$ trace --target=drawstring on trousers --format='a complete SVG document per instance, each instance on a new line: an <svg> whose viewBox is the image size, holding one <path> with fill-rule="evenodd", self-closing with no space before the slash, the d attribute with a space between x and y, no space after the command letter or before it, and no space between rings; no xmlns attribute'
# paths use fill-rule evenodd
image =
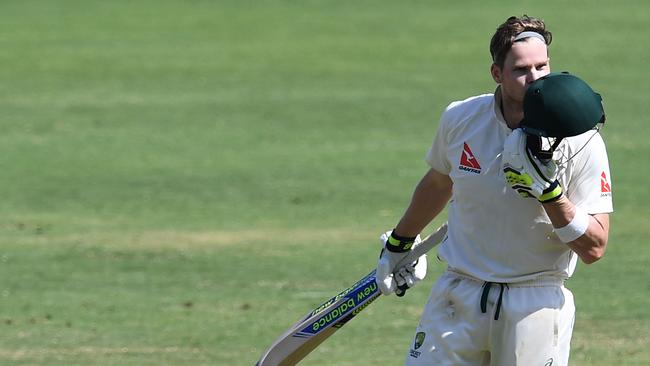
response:
<svg viewBox="0 0 650 366"><path fill-rule="evenodd" d="M501 308L504 289L508 287L508 284L506 283L484 282L483 287L482 295L481 296L480 305L482 313L487 313L487 302L489 294L491 287L496 284L500 286L500 291L496 307L495 313L494 320L498 320L499 318Z"/></svg>

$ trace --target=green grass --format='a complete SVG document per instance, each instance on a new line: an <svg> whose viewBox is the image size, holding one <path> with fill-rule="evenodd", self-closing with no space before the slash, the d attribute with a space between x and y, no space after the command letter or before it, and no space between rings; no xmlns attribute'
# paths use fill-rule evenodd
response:
<svg viewBox="0 0 650 366"><path fill-rule="evenodd" d="M572 365L644 365L650 363L649 291L645 269L648 254L646 171L650 77L644 70L650 59L647 43L649 5L644 1L505 1L495 5L484 2L296 1L6 1L0 2L0 168L0 365L251 365L280 333L301 315L363 275L376 264L378 234L394 225L409 199L413 187L426 168L423 158L434 134L440 112L450 101L493 90L487 46L494 28L509 15L526 13L544 18L554 33L551 55L554 71L569 70L585 78L604 96L608 119L604 132L610 156L615 205L607 257L592 266L580 265L569 285L576 295L578 314L573 342ZM403 299L381 299L305 359L304 365L401 364L430 286L443 268L434 264L426 283Z"/></svg>

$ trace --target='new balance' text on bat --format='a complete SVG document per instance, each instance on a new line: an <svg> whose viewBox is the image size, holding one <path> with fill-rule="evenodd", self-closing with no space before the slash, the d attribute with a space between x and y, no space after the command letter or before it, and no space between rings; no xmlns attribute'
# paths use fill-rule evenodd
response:
<svg viewBox="0 0 650 366"><path fill-rule="evenodd" d="M255 366L288 366L295 365L325 340L379 297L381 293L376 283L375 271L374 270L354 284L316 308L292 326L270 346ZM409 255L402 260L396 268L401 267L416 260L442 241L446 237L447 227L445 223L434 233L413 248Z"/></svg>

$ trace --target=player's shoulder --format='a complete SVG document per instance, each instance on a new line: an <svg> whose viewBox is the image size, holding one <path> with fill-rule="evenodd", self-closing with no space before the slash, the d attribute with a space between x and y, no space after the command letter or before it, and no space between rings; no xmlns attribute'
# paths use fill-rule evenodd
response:
<svg viewBox="0 0 650 366"><path fill-rule="evenodd" d="M443 120L445 120L449 123L454 124L473 119L486 113L492 113L494 106L494 95L490 93L491 94L483 94L467 98L463 100L458 100L453 102L448 105L443 113Z"/></svg>
<svg viewBox="0 0 650 366"><path fill-rule="evenodd" d="M606 151L605 143L599 131L595 130L590 130L582 134L566 138L570 155L571 154L575 154L584 156L588 156L598 151Z"/></svg>

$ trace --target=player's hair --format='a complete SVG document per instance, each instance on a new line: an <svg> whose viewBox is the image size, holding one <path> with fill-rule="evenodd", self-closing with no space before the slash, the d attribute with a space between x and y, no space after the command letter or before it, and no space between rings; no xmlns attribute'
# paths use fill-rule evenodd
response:
<svg viewBox="0 0 650 366"><path fill-rule="evenodd" d="M517 35L525 31L530 31L538 33L543 37L547 46L551 44L552 38L552 33L546 30L545 22L540 19L524 15L521 17L511 16L502 24L497 28L495 34L492 36L490 44L490 52L494 63L501 68L503 68L506 56L510 50Z"/></svg>

